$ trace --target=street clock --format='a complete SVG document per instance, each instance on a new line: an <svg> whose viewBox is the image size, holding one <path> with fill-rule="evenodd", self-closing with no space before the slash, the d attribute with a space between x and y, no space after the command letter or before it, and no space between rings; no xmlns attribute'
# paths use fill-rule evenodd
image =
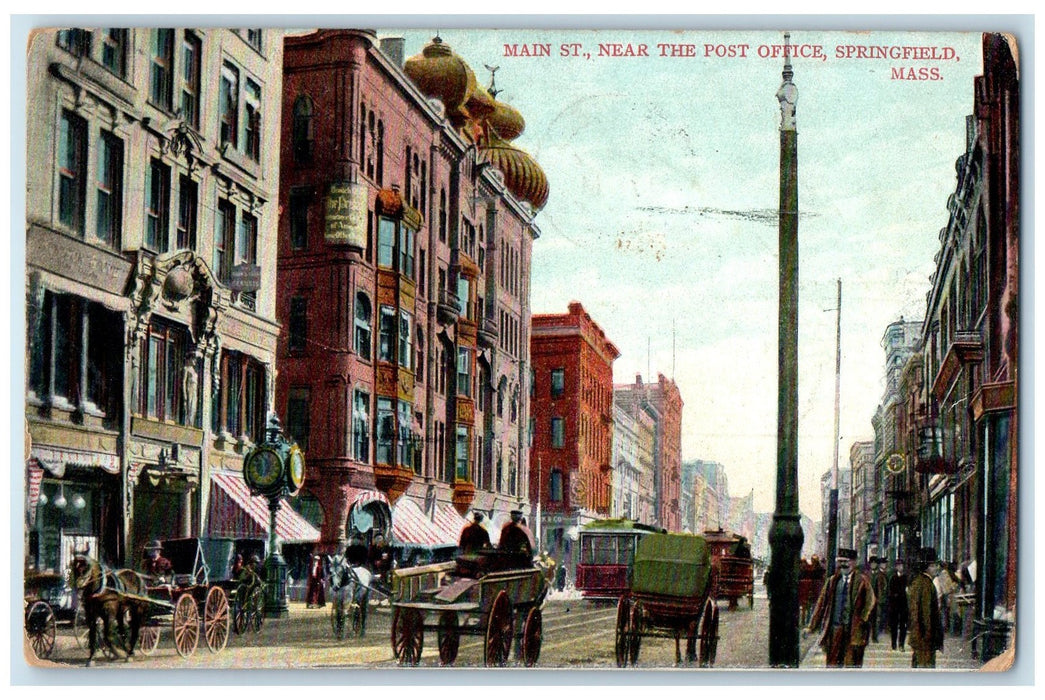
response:
<svg viewBox="0 0 1045 700"><path fill-rule="evenodd" d="M254 491L263 493L273 490L278 484L284 472L283 461L278 453L273 448L257 448L248 458L244 466L244 478L249 487Z"/></svg>
<svg viewBox="0 0 1045 700"><path fill-rule="evenodd" d="M294 443L290 449L288 461L288 480L291 492L295 494L302 486L305 479L305 462L303 454L300 448Z"/></svg>
<svg viewBox="0 0 1045 700"><path fill-rule="evenodd" d="M886 463L886 468L889 473L894 474L899 474L903 472L905 468L905 460L903 455L898 453L893 453L888 459Z"/></svg>

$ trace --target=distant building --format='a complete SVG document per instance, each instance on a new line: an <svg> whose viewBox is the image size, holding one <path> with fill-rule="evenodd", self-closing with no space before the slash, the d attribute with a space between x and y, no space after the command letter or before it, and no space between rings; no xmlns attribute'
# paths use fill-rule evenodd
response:
<svg viewBox="0 0 1045 700"><path fill-rule="evenodd" d="M852 471L848 468L840 466L838 470L838 502L836 552L838 547L852 548L852 506L851 502L852 486ZM821 499L822 509L820 526L824 548L819 554L822 558L827 556L829 547L831 472L829 469L821 478Z"/></svg>
<svg viewBox="0 0 1045 700"><path fill-rule="evenodd" d="M851 510L853 521L852 541L862 564L869 556L879 556L878 526L878 500L876 492L876 473L874 455L874 443L870 441L853 442L850 448L850 469L852 481Z"/></svg>
<svg viewBox="0 0 1045 700"><path fill-rule="evenodd" d="M615 395L613 410L613 471L611 516L630 519L645 523L653 522L655 496L653 490L653 475L655 464L656 413L649 405L632 404L630 412L619 404Z"/></svg>

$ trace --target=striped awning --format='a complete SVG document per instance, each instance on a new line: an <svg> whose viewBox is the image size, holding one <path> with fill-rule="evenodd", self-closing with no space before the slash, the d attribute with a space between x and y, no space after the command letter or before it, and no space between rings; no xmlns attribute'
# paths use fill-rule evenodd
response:
<svg viewBox="0 0 1045 700"><path fill-rule="evenodd" d="M352 499L352 506L362 508L371 503L378 502L388 505L388 501L386 496L383 492L376 490L358 490Z"/></svg>
<svg viewBox="0 0 1045 700"><path fill-rule="evenodd" d="M120 474L120 459L113 454L56 448L52 447L33 445L30 452L31 457L55 476L60 478L64 476L64 472L67 465L71 465L83 467L97 467L112 474Z"/></svg>
<svg viewBox="0 0 1045 700"><path fill-rule="evenodd" d="M42 468L38 466L35 460L29 460L27 464L27 492L28 499L27 507L30 526L35 525L37 507L39 503L44 472Z"/></svg>
<svg viewBox="0 0 1045 700"><path fill-rule="evenodd" d="M433 523L444 535L454 541L459 541L461 532L468 523L466 519L461 517L452 505L445 505L437 508Z"/></svg>
<svg viewBox="0 0 1045 700"><path fill-rule="evenodd" d="M456 546L457 540L456 536L450 538L430 520L426 517L418 505L407 497L402 495L397 501L392 511L392 535L394 543L413 545L436 546Z"/></svg>
<svg viewBox="0 0 1045 700"><path fill-rule="evenodd" d="M249 488L239 473L221 472L212 475L212 482L218 487L211 489L209 516L209 533L216 537L267 537L270 517L267 501L264 497L252 495ZM276 515L276 532L281 541L290 543L315 542L320 539L320 532L299 514L284 499Z"/></svg>

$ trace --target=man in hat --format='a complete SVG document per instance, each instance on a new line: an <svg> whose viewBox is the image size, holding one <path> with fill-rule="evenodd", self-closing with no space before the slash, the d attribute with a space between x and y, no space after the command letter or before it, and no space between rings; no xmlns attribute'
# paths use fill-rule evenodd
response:
<svg viewBox="0 0 1045 700"><path fill-rule="evenodd" d="M836 560L836 571L821 590L806 633L815 631L823 627L824 631L819 643L824 650L828 667L848 667L857 668L862 666L865 647L868 643L869 619L875 604L875 596L869 577L855 568L856 553L853 549L839 548Z"/></svg>
<svg viewBox="0 0 1045 700"><path fill-rule="evenodd" d="M510 554L512 560L511 565L521 568L531 566L532 562L534 545L533 538L526 526L521 524L522 516L522 510L511 510L510 515L510 521L504 525L501 531L498 548L502 551Z"/></svg>
<svg viewBox="0 0 1045 700"><path fill-rule="evenodd" d="M466 554L475 552L481 549L489 548L491 544L488 532L482 525L484 518L484 514L478 511L473 511L473 521L465 526L460 533L459 542L460 554Z"/></svg>
<svg viewBox="0 0 1045 700"><path fill-rule="evenodd" d="M908 607L907 592L908 578L904 570L904 561L897 558L894 571L889 579L887 591L887 610L892 650L897 650L897 643L901 652L905 650L908 622Z"/></svg>
<svg viewBox="0 0 1045 700"><path fill-rule="evenodd" d="M878 644L878 636L881 629L885 625L887 600L888 579L881 565L886 563L887 559L872 556L869 561L870 567L870 577L873 590L875 594L876 604L870 619L872 641Z"/></svg>
<svg viewBox="0 0 1045 700"><path fill-rule="evenodd" d="M162 544L157 539L149 543L144 549L143 572L146 575L158 580L166 578L172 572L172 565L170 561L162 556Z"/></svg>
<svg viewBox="0 0 1045 700"><path fill-rule="evenodd" d="M933 580L939 569L935 548L923 548L919 553L919 572L911 581L907 591L909 614L909 641L913 651L912 660L912 668L934 668L936 651L943 648L943 629L940 614L939 600Z"/></svg>

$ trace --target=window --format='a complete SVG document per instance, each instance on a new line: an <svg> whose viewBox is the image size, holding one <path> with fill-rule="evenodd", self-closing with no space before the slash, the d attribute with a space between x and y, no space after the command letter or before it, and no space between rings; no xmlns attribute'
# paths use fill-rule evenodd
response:
<svg viewBox="0 0 1045 700"><path fill-rule="evenodd" d="M395 414L393 408L393 402L391 398L378 397L377 402L377 438L376 461L381 464L392 464L393 455L392 450L395 437Z"/></svg>
<svg viewBox="0 0 1045 700"><path fill-rule="evenodd" d="M75 28L70 29L60 30L57 34L56 42L59 47L77 56L86 56L90 54L92 34L90 30Z"/></svg>
<svg viewBox="0 0 1045 700"><path fill-rule="evenodd" d="M177 228L177 248L195 250L196 246L198 199L198 185L190 178L184 175L179 178L179 208Z"/></svg>
<svg viewBox="0 0 1045 700"><path fill-rule="evenodd" d="M418 273L417 277L418 285L418 294L423 297L426 295L426 252L423 248L419 250L418 265Z"/></svg>
<svg viewBox="0 0 1045 700"><path fill-rule="evenodd" d="M238 70L226 61L222 67L219 85L220 141L223 146L227 144L235 148L238 134L238 108L239 74Z"/></svg>
<svg viewBox="0 0 1045 700"><path fill-rule="evenodd" d="M382 305L380 309L379 344L378 360L388 362L394 362L395 343L397 326L396 312L393 307Z"/></svg>
<svg viewBox="0 0 1045 700"><path fill-rule="evenodd" d="M438 233L440 242L445 243L447 239L447 197L445 189L441 189L440 193Z"/></svg>
<svg viewBox="0 0 1045 700"><path fill-rule="evenodd" d="M304 450L308 450L309 446L310 423L309 410L309 398L310 390L306 387L291 387L288 398L287 413L287 433L298 446Z"/></svg>
<svg viewBox="0 0 1045 700"><path fill-rule="evenodd" d="M290 195L289 209L290 243L293 250L301 250L307 248L308 240L309 209L311 202L311 196L307 193L295 192Z"/></svg>
<svg viewBox="0 0 1045 700"><path fill-rule="evenodd" d="M290 313L288 328L288 348L290 352L304 352L307 347L308 320L307 322L308 302L307 297L296 296L291 298Z"/></svg>
<svg viewBox="0 0 1045 700"><path fill-rule="evenodd" d="M414 365L415 381L422 382L424 378L425 363L424 344L424 337L421 326L418 326L416 331L415 350L416 359Z"/></svg>
<svg viewBox="0 0 1045 700"><path fill-rule="evenodd" d="M258 51L262 51L262 42L263 30L259 28L249 29L249 28L245 30L247 42Z"/></svg>
<svg viewBox="0 0 1045 700"><path fill-rule="evenodd" d="M413 469L413 444L411 428L411 404L404 401L398 401L398 428L397 451L397 465Z"/></svg>
<svg viewBox="0 0 1045 700"><path fill-rule="evenodd" d="M357 389L354 393L352 421L353 429L353 455L355 460L364 463L369 463L370 431L369 427L370 407L370 398L368 393Z"/></svg>
<svg viewBox="0 0 1045 700"><path fill-rule="evenodd" d="M403 310L400 310L398 348L398 363L400 367L411 370L412 350L412 342L411 326L412 318L410 314Z"/></svg>
<svg viewBox="0 0 1045 700"><path fill-rule="evenodd" d="M469 279L459 274L457 288L458 306L459 314L469 319L472 318L469 302Z"/></svg>
<svg viewBox="0 0 1045 700"><path fill-rule="evenodd" d="M120 243L122 212L123 141L108 132L102 130L99 142L96 187L96 235L106 244L118 248Z"/></svg>
<svg viewBox="0 0 1045 700"><path fill-rule="evenodd" d="M150 84L150 100L156 106L166 111L170 111L172 103L172 75L174 43L174 29L166 28L152 30L150 55L151 61Z"/></svg>
<svg viewBox="0 0 1045 700"><path fill-rule="evenodd" d="M221 369L222 377L212 404L212 426L215 432L225 432L234 436L244 436L255 442L263 437L266 414L264 366L253 357L234 351L223 351Z"/></svg>
<svg viewBox="0 0 1045 700"><path fill-rule="evenodd" d="M293 108L293 118L292 139L294 159L299 163L310 163L312 159L314 134L313 129L313 103L309 97L302 95L296 99Z"/></svg>
<svg viewBox="0 0 1045 700"><path fill-rule="evenodd" d="M254 161L258 161L260 157L261 123L261 89L256 83L248 78L246 82L244 97L244 118L242 122L243 134L240 142L244 153Z"/></svg>
<svg viewBox="0 0 1045 700"><path fill-rule="evenodd" d="M458 348L457 375L457 395L467 397L471 396L471 374L472 352L469 348Z"/></svg>
<svg viewBox="0 0 1045 700"><path fill-rule="evenodd" d="M369 300L365 294L357 292L355 308L355 352L365 360L371 360L372 334L371 322L372 312Z"/></svg>
<svg viewBox="0 0 1045 700"><path fill-rule="evenodd" d="M223 284L228 284L231 279L231 271L235 241L234 234L236 215L235 207L229 201L219 200L217 214L215 218L214 247L213 272Z"/></svg>
<svg viewBox="0 0 1045 700"><path fill-rule="evenodd" d="M528 427L528 446L532 448L535 434L536 430L536 417L530 417Z"/></svg>
<svg viewBox="0 0 1045 700"><path fill-rule="evenodd" d="M464 426L458 426L456 434L455 471L455 480L469 481L469 446L468 429Z"/></svg>
<svg viewBox="0 0 1045 700"><path fill-rule="evenodd" d="M395 244L395 230L396 226L394 220L384 217L379 217L378 224L378 265L389 268L393 267L395 260L394 248Z"/></svg>
<svg viewBox="0 0 1045 700"><path fill-rule="evenodd" d="M399 271L404 275L410 278L414 277L414 248L415 232L405 225L400 227L399 246Z"/></svg>
<svg viewBox="0 0 1045 700"><path fill-rule="evenodd" d="M551 397L559 397L563 395L564 391L564 368L558 368L551 370Z"/></svg>
<svg viewBox="0 0 1045 700"><path fill-rule="evenodd" d="M67 111L63 111L60 127L59 140L58 167L59 189L58 197L59 201L58 211L60 223L78 233L83 234L85 223L85 200L87 129L86 122L80 117Z"/></svg>
<svg viewBox="0 0 1045 700"><path fill-rule="evenodd" d="M239 228L236 255L236 264L255 266L257 259L258 219L244 211L241 216ZM256 307L256 291L240 292L239 299L242 304L253 311Z"/></svg>
<svg viewBox="0 0 1045 700"><path fill-rule="evenodd" d="M151 159L149 169L146 174L146 186L147 206L146 216L145 247L159 253L166 253L168 249L170 178L170 168L157 159Z"/></svg>
<svg viewBox="0 0 1045 700"><path fill-rule="evenodd" d="M560 417L553 417L551 420L551 430L552 448L563 448L565 445L565 430L564 419Z"/></svg>
<svg viewBox="0 0 1045 700"><path fill-rule="evenodd" d="M126 64L128 41L128 29L111 28L103 31L102 36L102 65L115 75L122 78L126 76Z"/></svg>
<svg viewBox="0 0 1045 700"><path fill-rule="evenodd" d="M561 502L563 499L563 484L562 473L560 469L555 468L551 470L549 484L549 499L553 502Z"/></svg>
<svg viewBox="0 0 1045 700"><path fill-rule="evenodd" d="M182 45L182 55L180 97L180 103L179 107L182 119L194 128L199 129L199 107L201 44L200 40L193 32L186 31L184 37Z"/></svg>
<svg viewBox="0 0 1045 700"><path fill-rule="evenodd" d="M150 323L147 337L142 341L141 376L139 384L141 388L140 409L142 415L156 420L182 423L184 419L182 392L183 388L183 378L186 374L186 354L187 334L184 328L155 320ZM191 386L193 392L199 389L195 386Z"/></svg>

